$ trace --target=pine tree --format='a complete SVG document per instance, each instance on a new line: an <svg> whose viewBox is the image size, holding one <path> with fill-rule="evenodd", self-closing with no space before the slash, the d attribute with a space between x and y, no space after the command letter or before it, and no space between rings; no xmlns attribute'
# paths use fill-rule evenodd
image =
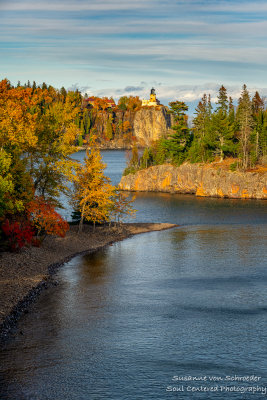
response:
<svg viewBox="0 0 267 400"><path fill-rule="evenodd" d="M170 135L167 139L164 139L160 142L165 149L171 161L179 165L186 159L188 148L190 144L191 140L190 132L187 123L187 117L185 113L188 109L188 106L183 102L179 101L169 102L170 109L170 113L173 115L175 123L172 127L174 133Z"/></svg>
<svg viewBox="0 0 267 400"><path fill-rule="evenodd" d="M230 122L228 110L229 110L229 103L227 93L227 91L223 85L219 90L217 105L217 109L213 115L213 131L215 146L216 147L215 151L220 157L221 162L226 155L230 155L234 150L234 133Z"/></svg>
<svg viewBox="0 0 267 400"><path fill-rule="evenodd" d="M217 111L219 111L224 114L227 114L229 104L228 99L227 92L226 88L222 85L219 90L218 99L217 103L216 103L218 106L216 110Z"/></svg>
<svg viewBox="0 0 267 400"><path fill-rule="evenodd" d="M251 154L252 164L255 164L263 154L263 151L264 143L262 143L263 132L264 128L264 101L260 96L258 92L257 90L252 100L252 109L254 121L254 128L251 137L252 147Z"/></svg>
<svg viewBox="0 0 267 400"><path fill-rule="evenodd" d="M65 102L67 96L67 92L65 88L63 87L61 87L60 92L60 94L62 97L63 102Z"/></svg>
<svg viewBox="0 0 267 400"><path fill-rule="evenodd" d="M254 124L252 113L252 103L246 85L243 85L243 89L239 101L237 112L237 118L239 126L239 133L240 153L242 161L242 168L244 169L248 168L250 155L251 135Z"/></svg>
<svg viewBox="0 0 267 400"><path fill-rule="evenodd" d="M212 108L210 96L204 94L195 111L196 116L193 120L193 140L192 145L189 151L189 157L192 162L205 162L211 157L210 138L209 140L211 122Z"/></svg>

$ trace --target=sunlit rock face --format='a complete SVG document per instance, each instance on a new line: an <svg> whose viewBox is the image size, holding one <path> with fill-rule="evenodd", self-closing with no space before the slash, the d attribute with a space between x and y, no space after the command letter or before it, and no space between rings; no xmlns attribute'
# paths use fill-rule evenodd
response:
<svg viewBox="0 0 267 400"><path fill-rule="evenodd" d="M192 194L204 197L216 197L254 199L267 199L267 172L231 172L219 167L208 165L192 164L186 163L178 167L167 164L155 166L139 171L136 173L123 176L119 185L120 189L130 191L149 191Z"/></svg>
<svg viewBox="0 0 267 400"><path fill-rule="evenodd" d="M134 135L139 143L146 146L159 139L160 137L165 136L169 133L171 133L171 127L173 124L172 115L168 113L168 108L163 106L158 107L142 108L135 113L133 124L133 129Z"/></svg>
<svg viewBox="0 0 267 400"><path fill-rule="evenodd" d="M162 105L155 107L143 107L136 111L126 111L118 110L111 113L104 111L98 111L93 121L93 128L97 135L100 148L131 148L134 144L140 147L150 146L154 142L163 136L173 133L171 127L174 123L172 114L168 113L168 108ZM123 126L126 122L130 128L129 133L123 133L115 137L111 140L107 140L107 126L109 118L114 125Z"/></svg>

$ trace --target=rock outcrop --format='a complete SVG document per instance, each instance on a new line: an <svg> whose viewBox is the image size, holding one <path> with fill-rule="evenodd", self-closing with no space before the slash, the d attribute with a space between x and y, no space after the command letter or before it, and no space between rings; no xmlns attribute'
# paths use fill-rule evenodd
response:
<svg viewBox="0 0 267 400"><path fill-rule="evenodd" d="M168 113L168 107L162 106L155 107L143 107L136 111L127 111L118 110L111 112L100 110L92 116L91 125L92 123L91 129L93 129L97 135L98 139L99 148L131 148L134 144L140 147L150 146L153 142L166 135L172 132L171 127L174 123L172 115ZM117 134L113 134L113 138L108 139L107 130L108 122L111 123ZM129 128L128 132L123 131L126 123Z"/></svg>
<svg viewBox="0 0 267 400"><path fill-rule="evenodd" d="M224 169L219 166L186 163L178 167L167 164L150 167L146 169L138 171L137 173L123 176L119 185L121 190L132 191L148 191L193 194L198 196L209 197L256 199L267 199L267 172L234 172Z"/></svg>
<svg viewBox="0 0 267 400"><path fill-rule="evenodd" d="M133 124L133 132L139 143L148 146L154 141L158 140L160 137L165 136L171 131L171 127L173 124L172 115L168 113L168 108L163 106L158 108L150 107L142 108L135 113Z"/></svg>

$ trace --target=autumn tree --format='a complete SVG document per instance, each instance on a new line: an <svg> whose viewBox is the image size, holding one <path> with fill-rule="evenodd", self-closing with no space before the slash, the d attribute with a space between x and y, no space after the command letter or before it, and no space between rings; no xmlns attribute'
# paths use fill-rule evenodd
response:
<svg viewBox="0 0 267 400"><path fill-rule="evenodd" d="M33 192L33 181L29 171L28 159L27 155L36 147L38 139L36 133L37 119L36 102L32 95L32 89L21 87L14 88L7 79L0 82L0 170L1 174L0 179L0 196L3 207L2 214L9 214L22 213L28 201L32 198Z"/></svg>
<svg viewBox="0 0 267 400"><path fill-rule="evenodd" d="M119 223L121 222L123 218L134 218L137 211L133 208L133 204L135 200L135 197L130 198L128 195L121 191L117 188L114 188L113 194L111 198L112 202L110 208L110 221L115 220L115 222Z"/></svg>
<svg viewBox="0 0 267 400"><path fill-rule="evenodd" d="M53 235L57 236L64 237L69 228L67 221L65 221L59 213L55 211L55 207L50 203L48 202L42 197L35 196L33 200L28 204L27 211L29 219L32 225L36 230L36 235L38 239L41 238L42 242L47 235Z"/></svg>
<svg viewBox="0 0 267 400"><path fill-rule="evenodd" d="M142 102L138 96L123 96L119 99L118 104L118 108L122 110L123 111L129 110L130 111L135 111L139 109L141 107L142 103Z"/></svg>
<svg viewBox="0 0 267 400"><path fill-rule="evenodd" d="M79 102L79 95L74 92L68 92L65 102L62 101L54 102L48 91L41 91L37 96L39 101L43 103L42 109L39 112L38 118L37 135L38 140L36 148L33 149L29 155L30 161L30 172L34 182L34 187L37 194L58 205L58 199L61 193L68 192L68 186L65 179L71 177L73 168L75 168L75 163L69 158L70 154L74 152L76 138L82 133L75 122L77 113L80 111Z"/></svg>
<svg viewBox="0 0 267 400"><path fill-rule="evenodd" d="M126 134L132 131L132 127L130 122L127 120L123 122L122 123L122 127L121 125L122 132Z"/></svg>
<svg viewBox="0 0 267 400"><path fill-rule="evenodd" d="M72 198L73 200L74 208L81 213L81 217L79 227L79 232L83 231L82 230L84 220L93 222L94 226L98 222L102 222L108 220L112 203L111 197L114 191L114 187L110 183L110 179L104 175L105 164L102 161L100 151L95 146L94 142L91 142L91 146L87 148L84 164L78 167L74 176L74 190Z"/></svg>

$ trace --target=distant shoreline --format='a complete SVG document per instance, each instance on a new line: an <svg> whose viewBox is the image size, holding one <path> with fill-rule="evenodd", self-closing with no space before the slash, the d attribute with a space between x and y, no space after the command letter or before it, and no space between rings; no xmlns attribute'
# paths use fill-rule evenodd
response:
<svg viewBox="0 0 267 400"><path fill-rule="evenodd" d="M5 252L0 255L0 342L3 342L10 337L21 315L28 312L28 308L45 288L53 286L58 283L52 278L58 268L76 256L91 253L111 244L137 234L168 229L175 227L178 225L165 223L129 223L116 227L98 226L93 234L91 226L85 225L84 230L81 234L77 235L77 226L72 225L65 238L48 237L40 248L34 247L24 248L20 253L13 253Z"/></svg>

